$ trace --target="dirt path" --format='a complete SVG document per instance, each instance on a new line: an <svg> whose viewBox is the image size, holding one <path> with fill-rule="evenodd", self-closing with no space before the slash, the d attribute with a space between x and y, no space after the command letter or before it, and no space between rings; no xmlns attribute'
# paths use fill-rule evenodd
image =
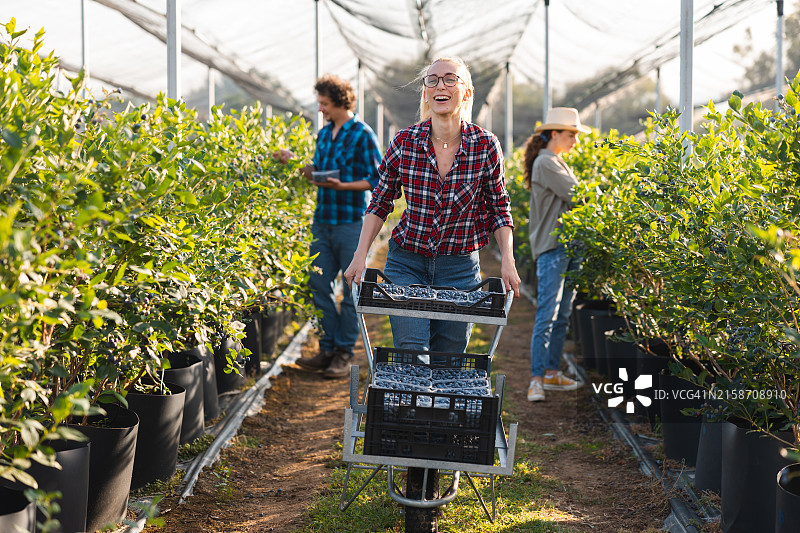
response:
<svg viewBox="0 0 800 533"><path fill-rule="evenodd" d="M247 417L234 444L222 452L220 462L200 475L192 497L178 507L173 498L162 501L164 527L146 529L163 533L184 532L246 533L271 531L287 533L303 525L303 512L325 488L330 469L338 463L343 427L343 411L348 402L349 386L348 380L329 380L288 367L266 393L266 402L258 416ZM520 438L533 445L532 462L537 463L543 475L555 481L559 489L550 494L547 505L555 510L555 521L576 531L605 533L657 531L669 511L659 484L639 474L637 461L629 449L615 440L589 400L586 388L578 393L548 393L547 402L531 404L525 399L529 373L529 346L534 310L525 298L515 300L507 325L501 337L492 368L507 376L504 422L519 421ZM488 252L481 257L485 275L497 275L500 266ZM356 348L356 363L364 368L367 360L362 346ZM317 340L312 338L304 348L304 355L314 354ZM367 317L370 334L377 329L378 317Z"/></svg>

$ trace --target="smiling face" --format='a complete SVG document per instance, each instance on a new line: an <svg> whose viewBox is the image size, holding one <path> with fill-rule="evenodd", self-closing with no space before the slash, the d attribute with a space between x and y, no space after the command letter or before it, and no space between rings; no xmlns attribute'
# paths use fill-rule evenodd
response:
<svg viewBox="0 0 800 533"><path fill-rule="evenodd" d="M445 115L459 114L464 100L467 96L467 89L461 77L461 69L456 65L450 62L441 61L433 64L428 70L428 76L435 75L443 78L449 74L454 74L459 77L457 82L453 87L448 87L445 83L444 79L440 78L434 87L425 87L425 95L428 101L432 114Z"/></svg>
<svg viewBox="0 0 800 533"><path fill-rule="evenodd" d="M329 122L333 122L337 123L342 121L347 116L348 112L347 108L334 105L330 97L326 95L319 94L317 98L319 110L323 115L324 119Z"/></svg>
<svg viewBox="0 0 800 533"><path fill-rule="evenodd" d="M462 65L444 60L433 63L427 71L427 75L441 77L433 87L424 86L423 93L424 104L429 110L431 115L437 115L443 117L457 116L470 120L463 114L472 95L472 89L468 86L469 74ZM452 87L448 87L443 78L449 75L457 75L458 80Z"/></svg>

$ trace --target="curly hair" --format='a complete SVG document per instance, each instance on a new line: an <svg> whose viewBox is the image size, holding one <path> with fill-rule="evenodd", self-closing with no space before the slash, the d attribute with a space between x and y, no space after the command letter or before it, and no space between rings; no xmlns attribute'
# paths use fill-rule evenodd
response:
<svg viewBox="0 0 800 533"><path fill-rule="evenodd" d="M541 149L546 147L548 143L552 138L553 131L564 131L562 130L545 130L538 133L532 134L527 140L525 144L524 160L523 165L523 172L524 184L527 189L531 189L531 176L533 164Z"/></svg>
<svg viewBox="0 0 800 533"><path fill-rule="evenodd" d="M313 88L319 95L328 97L333 105L337 107L341 107L351 111L355 110L357 96L353 87L349 82L334 75L327 74L318 79Z"/></svg>

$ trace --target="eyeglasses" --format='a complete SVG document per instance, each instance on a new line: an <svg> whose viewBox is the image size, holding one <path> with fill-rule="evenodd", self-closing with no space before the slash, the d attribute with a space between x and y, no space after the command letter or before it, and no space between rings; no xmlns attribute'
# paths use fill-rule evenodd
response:
<svg viewBox="0 0 800 533"><path fill-rule="evenodd" d="M423 79L423 83L426 87L431 88L435 87L439 84L439 80L443 80L445 86L449 87L453 87L460 81L460 77L457 75L452 73L448 73L443 76L438 76L434 74L427 75Z"/></svg>

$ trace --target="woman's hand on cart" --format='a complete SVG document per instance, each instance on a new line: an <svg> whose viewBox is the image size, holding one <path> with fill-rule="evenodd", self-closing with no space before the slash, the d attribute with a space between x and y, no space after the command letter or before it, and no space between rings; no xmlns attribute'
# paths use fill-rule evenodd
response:
<svg viewBox="0 0 800 533"><path fill-rule="evenodd" d="M353 283L358 284L361 282L366 265L366 257L362 257L357 252L354 256L352 261L343 274L343 277L348 284L352 289Z"/></svg>
<svg viewBox="0 0 800 533"><path fill-rule="evenodd" d="M520 277L513 263L507 265L503 262L501 265L501 277L507 292L513 291L515 297L519 297L521 281Z"/></svg>

